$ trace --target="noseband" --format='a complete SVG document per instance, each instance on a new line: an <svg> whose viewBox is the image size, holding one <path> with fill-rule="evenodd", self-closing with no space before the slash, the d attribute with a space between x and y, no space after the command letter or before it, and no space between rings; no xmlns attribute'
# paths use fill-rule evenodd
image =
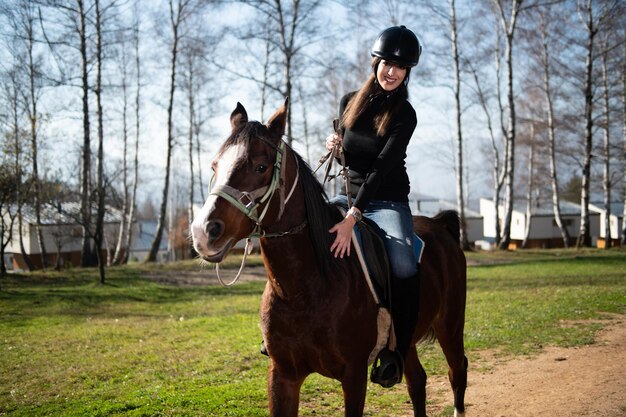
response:
<svg viewBox="0 0 626 417"><path fill-rule="evenodd" d="M286 183L285 178L286 174L285 163L283 163L283 157L286 147L286 143L281 140L279 145L277 146L264 139L259 139L276 150L276 158L271 182L268 186L264 186L251 191L241 191L225 184L214 187L208 195L215 195L223 198L243 213L256 224L255 228L249 237L264 237L281 236L302 230L304 224L290 231L273 234L266 234L262 227L262 223L270 206L269 202L278 190L280 197L280 205L279 212L276 222L280 220L284 211L285 206L293 194L299 179L299 166L297 158L294 156L296 163L296 177L288 194L285 198L284 188L281 185ZM260 214L258 212L259 206L265 204Z"/></svg>

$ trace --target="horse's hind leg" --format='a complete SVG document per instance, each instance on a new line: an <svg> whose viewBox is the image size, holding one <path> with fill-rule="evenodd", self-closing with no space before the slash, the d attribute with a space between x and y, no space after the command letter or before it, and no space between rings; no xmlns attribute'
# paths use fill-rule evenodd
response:
<svg viewBox="0 0 626 417"><path fill-rule="evenodd" d="M467 377L468 361L464 354L464 346L462 333L455 337L449 338L438 333L437 337L448 363L449 369L448 375L454 395L455 417L463 417L465 414L465 407L464 402L465 392L467 385Z"/></svg>
<svg viewBox="0 0 626 417"><path fill-rule="evenodd" d="M408 391L413 405L414 415L416 417L426 417L426 387L427 375L419 360L415 346L411 346L408 351L405 360L404 373L406 380Z"/></svg>
<svg viewBox="0 0 626 417"><path fill-rule="evenodd" d="M455 417L463 417L465 414L464 398L467 385L467 375L468 363L467 358L463 355L463 364L460 366L450 367L448 375L454 394Z"/></svg>

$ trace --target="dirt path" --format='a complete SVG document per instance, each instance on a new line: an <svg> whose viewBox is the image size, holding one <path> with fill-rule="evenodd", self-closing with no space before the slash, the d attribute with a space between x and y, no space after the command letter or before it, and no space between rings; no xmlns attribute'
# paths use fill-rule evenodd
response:
<svg viewBox="0 0 626 417"><path fill-rule="evenodd" d="M601 332L595 344L578 348L566 348L548 347L539 356L528 359L516 359L501 363L492 358L485 358L483 363L491 369L485 372L470 369L468 388L466 396L466 417L509 417L566 416L611 417L626 416L626 316L615 316L609 325ZM427 396L433 403L429 408L429 415L437 415L442 412L445 406L453 404L447 378L438 377L429 379Z"/></svg>

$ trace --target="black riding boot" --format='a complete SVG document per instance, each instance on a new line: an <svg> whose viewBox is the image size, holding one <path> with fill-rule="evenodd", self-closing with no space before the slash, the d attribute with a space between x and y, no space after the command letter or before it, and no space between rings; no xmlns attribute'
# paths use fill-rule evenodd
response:
<svg viewBox="0 0 626 417"><path fill-rule="evenodd" d="M391 310L396 338L396 351L391 351L385 348L377 357L371 375L372 382L377 383L386 388L391 387L402 380L404 360L412 341L412 337L418 320L419 304L419 273L414 276L403 279L392 278L392 297Z"/></svg>

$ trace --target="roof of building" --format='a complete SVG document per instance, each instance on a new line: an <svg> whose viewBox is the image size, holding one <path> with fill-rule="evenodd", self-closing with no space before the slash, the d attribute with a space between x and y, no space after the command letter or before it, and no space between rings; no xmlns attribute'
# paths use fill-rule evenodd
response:
<svg viewBox="0 0 626 417"><path fill-rule="evenodd" d="M456 203L446 200L434 197L421 196L418 198L409 202L413 214L424 216L433 217L438 213L445 210L452 210L459 211ZM476 218L481 219L482 215L478 212L465 206L464 210L466 219Z"/></svg>
<svg viewBox="0 0 626 417"><path fill-rule="evenodd" d="M55 204L46 203L41 206L40 214L41 224L46 225L50 225L75 224L80 223L81 216L80 215L81 204L78 202L60 202ZM121 211L111 206L105 206L104 223L117 223L121 222L122 215ZM33 224L36 223L36 217L35 208L29 204L22 207L22 215L25 222ZM96 214L94 209L94 216Z"/></svg>
<svg viewBox="0 0 626 417"><path fill-rule="evenodd" d="M533 201L533 205L531 208L531 212L533 216L547 216L549 217L554 216L554 208L551 200L545 199L541 199ZM562 216L580 216L581 210L581 205L569 201L561 200L559 205ZM513 210L519 213L526 213L527 205L526 199L515 199ZM590 204L591 215L599 213L593 210ZM501 209L504 209L504 203L501 201L500 205ZM491 199L482 199L488 201L492 204L494 203Z"/></svg>
<svg viewBox="0 0 626 417"><path fill-rule="evenodd" d="M611 214L616 216L620 219L624 214L624 202L613 202L609 204L609 207ZM601 213L605 213L605 206L603 202L595 202L590 204L590 210Z"/></svg>
<svg viewBox="0 0 626 417"><path fill-rule="evenodd" d="M531 208L531 213L536 216L554 216L554 208L551 200L536 200ZM580 216L581 206L572 202L562 200L559 204L561 215L566 216ZM527 204L526 200L518 200L514 205L514 210L523 213L525 213L527 209Z"/></svg>

